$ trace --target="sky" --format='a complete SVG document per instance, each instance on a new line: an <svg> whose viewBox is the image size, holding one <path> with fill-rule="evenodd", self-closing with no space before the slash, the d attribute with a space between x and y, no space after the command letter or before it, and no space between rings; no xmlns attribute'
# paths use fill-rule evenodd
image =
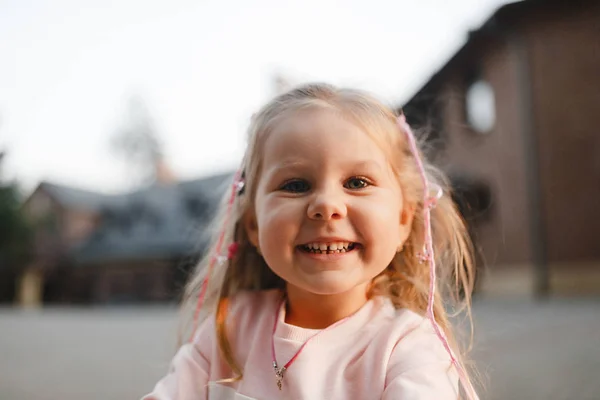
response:
<svg viewBox="0 0 600 400"><path fill-rule="evenodd" d="M477 29L505 0L305 0L299 1L263 0L197 1L185 0L54 0L0 0L0 150L7 152L2 170L3 179L17 180L24 191L30 191L43 180L108 193L124 191L133 185L132 177L124 162L111 149L110 140L123 126L130 98L137 97L144 100L165 148L165 160L179 179L192 179L235 169L244 151L245 130L251 115L275 94L274 77L281 76L293 84L317 80L371 91L391 105L399 105L412 96L465 42L469 30Z"/></svg>

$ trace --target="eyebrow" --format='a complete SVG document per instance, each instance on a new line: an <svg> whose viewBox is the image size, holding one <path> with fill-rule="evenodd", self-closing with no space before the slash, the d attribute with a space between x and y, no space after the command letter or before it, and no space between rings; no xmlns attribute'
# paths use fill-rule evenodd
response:
<svg viewBox="0 0 600 400"><path fill-rule="evenodd" d="M359 161L352 163L352 168L363 169L376 169L381 171L385 171L385 169L379 162L372 160L365 160L363 161Z"/></svg>
<svg viewBox="0 0 600 400"><path fill-rule="evenodd" d="M270 176L276 175L282 171L290 169L299 169L306 168L311 166L311 164L301 159L286 159L271 168L268 172ZM348 163L346 167L353 170L374 170L385 171L385 169L379 162L372 160L361 160L357 161L352 161Z"/></svg>
<svg viewBox="0 0 600 400"><path fill-rule="evenodd" d="M282 171L289 169L298 169L305 168L310 165L310 164L300 159L286 159L281 162L270 168L267 172L271 176L279 174Z"/></svg>

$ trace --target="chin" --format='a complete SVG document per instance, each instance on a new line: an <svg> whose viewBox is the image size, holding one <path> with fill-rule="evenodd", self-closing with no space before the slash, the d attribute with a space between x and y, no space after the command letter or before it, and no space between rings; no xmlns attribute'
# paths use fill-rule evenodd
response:
<svg viewBox="0 0 600 400"><path fill-rule="evenodd" d="M309 292L313 294L325 296L337 295L345 293L355 288L361 284L347 283L337 281L329 282L326 280L321 280L319 283L314 282L302 285L298 285L296 286L305 291Z"/></svg>

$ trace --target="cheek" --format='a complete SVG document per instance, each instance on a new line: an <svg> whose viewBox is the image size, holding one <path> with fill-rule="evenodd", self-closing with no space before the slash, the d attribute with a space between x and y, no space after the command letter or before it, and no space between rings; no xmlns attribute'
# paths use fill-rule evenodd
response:
<svg viewBox="0 0 600 400"><path fill-rule="evenodd" d="M366 241L370 242L371 247L386 254L388 248L395 250L401 242L401 210L397 199L389 198L371 205L363 208L366 212L361 213L359 218L356 220L357 228Z"/></svg>
<svg viewBox="0 0 600 400"><path fill-rule="evenodd" d="M257 219L259 223L259 227L268 227L272 225L277 224L290 219L291 215L290 207L281 201L274 200L263 202L261 206L257 211Z"/></svg>
<svg viewBox="0 0 600 400"><path fill-rule="evenodd" d="M369 228L370 236L366 238L368 247L365 253L366 260L373 268L372 272L377 274L384 270L389 264L397 253L398 247L402 241L401 229L399 221L400 216L400 212L394 213L389 210L385 212L374 212L369 222Z"/></svg>
<svg viewBox="0 0 600 400"><path fill-rule="evenodd" d="M375 203L369 205L368 210L369 218L378 224L386 227L386 229L391 229L388 227L394 226L398 227L401 220L401 201L390 196L391 197L386 197Z"/></svg>
<svg viewBox="0 0 600 400"><path fill-rule="evenodd" d="M257 222L261 241L270 242L277 242L283 240L287 240L294 235L298 228L301 217L298 207L288 200L284 202L280 199L276 199L271 201L265 201L257 210Z"/></svg>

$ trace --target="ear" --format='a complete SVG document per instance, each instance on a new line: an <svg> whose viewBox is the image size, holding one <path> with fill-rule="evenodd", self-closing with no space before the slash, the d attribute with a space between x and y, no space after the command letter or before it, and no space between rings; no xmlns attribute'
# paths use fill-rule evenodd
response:
<svg viewBox="0 0 600 400"><path fill-rule="evenodd" d="M415 207L411 204L405 204L401 212L400 217L400 232L401 246L406 241L412 229L412 225L414 217L415 211Z"/></svg>
<svg viewBox="0 0 600 400"><path fill-rule="evenodd" d="M258 241L259 234L257 221L254 212L248 212L243 219L243 225L249 240L252 245L257 248L259 247L259 239Z"/></svg>

